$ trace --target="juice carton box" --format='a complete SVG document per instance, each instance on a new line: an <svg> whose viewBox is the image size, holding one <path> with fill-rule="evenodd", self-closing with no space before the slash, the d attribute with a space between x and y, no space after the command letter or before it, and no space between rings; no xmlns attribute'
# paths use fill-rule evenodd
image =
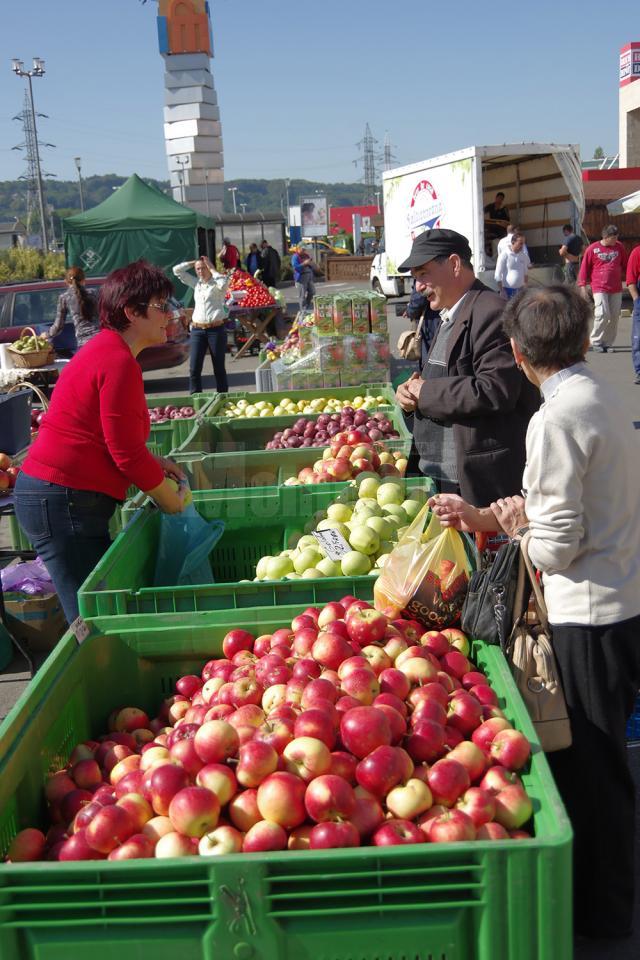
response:
<svg viewBox="0 0 640 960"><path fill-rule="evenodd" d="M367 361L368 365L379 364L383 364L388 368L390 356L390 350L388 336L377 334L369 334L366 339L367 343Z"/></svg>
<svg viewBox="0 0 640 960"><path fill-rule="evenodd" d="M368 333L370 328L370 310L368 298L358 298L354 297L352 300L352 323L354 335L364 335Z"/></svg>
<svg viewBox="0 0 640 960"><path fill-rule="evenodd" d="M352 303L350 297L340 296L333 297L333 323L334 331L337 335L342 336L350 335L353 331L352 310Z"/></svg>
<svg viewBox="0 0 640 960"><path fill-rule="evenodd" d="M377 334L388 334L386 304L386 298L376 295L372 295L370 299L370 324L371 332Z"/></svg>
<svg viewBox="0 0 640 960"><path fill-rule="evenodd" d="M314 310L315 328L318 334L323 335L331 335L333 332L333 297L321 297L319 296L314 298Z"/></svg>

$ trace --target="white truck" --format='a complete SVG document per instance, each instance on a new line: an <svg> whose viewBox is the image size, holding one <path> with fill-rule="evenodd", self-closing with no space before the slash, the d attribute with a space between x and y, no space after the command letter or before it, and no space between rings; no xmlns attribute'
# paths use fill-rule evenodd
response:
<svg viewBox="0 0 640 960"><path fill-rule="evenodd" d="M495 245L486 231L484 208L494 201L497 192L505 193L504 205L508 211L510 220L524 232L532 266L530 278L545 284L560 278L558 251L563 241L562 226L569 222L579 234L585 209L579 151L577 146L534 143L474 146L383 173L384 232L380 246L371 266L370 279L373 289L390 297L402 296L410 290L411 278L398 272L397 267L409 254L413 239L423 231L438 227L455 230L469 238L476 275L494 288Z"/></svg>

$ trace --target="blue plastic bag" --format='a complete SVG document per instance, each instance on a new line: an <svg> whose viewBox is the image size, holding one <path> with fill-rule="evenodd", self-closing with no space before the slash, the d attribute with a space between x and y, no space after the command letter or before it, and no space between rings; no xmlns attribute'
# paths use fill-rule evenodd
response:
<svg viewBox="0 0 640 960"><path fill-rule="evenodd" d="M181 514L162 514L160 520L160 535L154 582L155 586L177 586L211 584L215 582L210 565L209 556L213 548L222 536L225 526L222 520L207 521L199 515L192 502Z"/></svg>

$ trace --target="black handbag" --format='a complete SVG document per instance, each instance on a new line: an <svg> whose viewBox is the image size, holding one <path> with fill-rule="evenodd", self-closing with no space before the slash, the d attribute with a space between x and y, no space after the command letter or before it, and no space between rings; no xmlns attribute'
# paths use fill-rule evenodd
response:
<svg viewBox="0 0 640 960"><path fill-rule="evenodd" d="M468 635L479 640L505 648L513 625L513 610L519 566L520 546L518 541L510 541L499 548L490 566L473 573L470 579L468 590L461 614L461 629Z"/></svg>

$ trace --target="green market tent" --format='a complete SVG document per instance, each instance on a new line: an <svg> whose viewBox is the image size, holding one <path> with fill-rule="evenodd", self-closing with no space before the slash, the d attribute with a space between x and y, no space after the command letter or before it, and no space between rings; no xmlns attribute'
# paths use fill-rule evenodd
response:
<svg viewBox="0 0 640 960"><path fill-rule="evenodd" d="M213 220L173 200L134 174L106 200L94 208L63 220L66 265L80 265L88 276L102 276L139 258L144 258L159 266L175 281L171 269L177 263L195 258L198 254L198 229L214 230L215 225ZM180 293L186 289L181 284L175 283Z"/></svg>

